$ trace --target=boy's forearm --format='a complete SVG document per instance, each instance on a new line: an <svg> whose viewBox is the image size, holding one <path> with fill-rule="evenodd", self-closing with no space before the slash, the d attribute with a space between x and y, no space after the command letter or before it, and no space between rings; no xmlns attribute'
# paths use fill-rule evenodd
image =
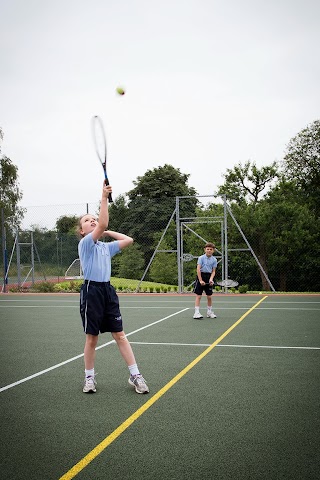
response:
<svg viewBox="0 0 320 480"><path fill-rule="evenodd" d="M201 282L202 280L201 270L200 267L197 267L197 276L199 281Z"/></svg>
<svg viewBox="0 0 320 480"><path fill-rule="evenodd" d="M215 272L217 271L213 270L210 276L210 281L214 282L213 281L213 280L215 276Z"/></svg>
<svg viewBox="0 0 320 480"><path fill-rule="evenodd" d="M103 233L103 236L106 237L108 236L116 240L120 240L123 239L128 238L128 236L124 234L117 232L109 230L105 230Z"/></svg>
<svg viewBox="0 0 320 480"><path fill-rule="evenodd" d="M108 227L109 219L108 203L108 199L104 197L102 197L101 202L99 216L98 221L99 225L100 225L105 229Z"/></svg>

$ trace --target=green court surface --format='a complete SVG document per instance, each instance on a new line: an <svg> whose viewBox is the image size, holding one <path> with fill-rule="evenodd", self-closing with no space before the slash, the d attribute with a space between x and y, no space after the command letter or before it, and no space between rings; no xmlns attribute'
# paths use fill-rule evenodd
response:
<svg viewBox="0 0 320 480"><path fill-rule="evenodd" d="M78 295L68 294L54 295L2 294L0 298L1 369L0 374L1 449L1 477L7 480L65 480L75 478L80 480L173 479L318 479L320 470L320 295L214 295L213 302L217 319L205 318L205 296L200 304L204 320L193 320L194 295L120 295L120 304L126 333L132 345L139 367L150 388L149 395L137 395L128 384L128 370L109 334L100 335L96 358L97 394L82 394L84 372L83 357L84 335L80 318Z"/></svg>

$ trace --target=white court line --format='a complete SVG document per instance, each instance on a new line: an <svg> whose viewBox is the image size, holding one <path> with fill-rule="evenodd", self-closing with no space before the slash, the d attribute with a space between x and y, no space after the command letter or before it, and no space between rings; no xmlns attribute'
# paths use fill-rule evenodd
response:
<svg viewBox="0 0 320 480"><path fill-rule="evenodd" d="M241 345L229 344L231 345L225 344L217 344L216 347L220 347L243 348L255 348L264 349L262 348L269 349L290 349L313 350L320 350L320 347L315 347L293 346L278 346L256 345ZM210 344L200 344L178 343L155 342L138 342L132 341L131 344L152 345L178 346L184 346L203 347L207 347L212 345Z"/></svg>
<svg viewBox="0 0 320 480"><path fill-rule="evenodd" d="M78 355L58 364L52 366L46 369L24 378L18 381L0 388L0 392L7 390L13 387L32 379L37 377L62 366L73 361L78 359L84 356L83 352L82 354ZM165 317L159 320L126 334L127 337L152 326L163 321L168 319L185 311L189 309L187 308L180 311ZM102 345L97 347L96 350L100 349L108 345L115 343L116 341L112 340Z"/></svg>
<svg viewBox="0 0 320 480"><path fill-rule="evenodd" d="M257 310L279 310L302 311L316 311L320 310L320 303L318 308L310 308L302 307L304 308L290 307L257 307ZM167 308L171 309L174 308L174 305L158 306L147 306L141 305L139 306L121 306L121 310L130 309L128 310L141 309L163 309ZM24 308L22 309L31 308L44 308L43 305L10 305L6 306L4 305L0 305L0 308ZM247 310L249 306L243 307L222 307L214 306L214 310L222 310L224 311L229 310ZM45 307L46 308L78 308L78 306L68 305L50 305ZM184 310L186 310L191 307L189 307Z"/></svg>
<svg viewBox="0 0 320 480"><path fill-rule="evenodd" d="M75 308L79 309L79 305L10 305L6 306L4 305L0 305L0 308ZM128 308L129 310L137 308L141 309L148 308L171 308L171 309L175 307L178 308L178 307L174 305L170 305L155 307L146 307L143 305L141 305L137 307L126 307L121 305L121 310ZM243 309L246 307L242 307Z"/></svg>

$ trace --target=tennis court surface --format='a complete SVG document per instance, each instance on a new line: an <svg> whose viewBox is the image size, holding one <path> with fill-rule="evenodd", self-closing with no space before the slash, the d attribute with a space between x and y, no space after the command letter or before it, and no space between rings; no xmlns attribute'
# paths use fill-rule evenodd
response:
<svg viewBox="0 0 320 480"><path fill-rule="evenodd" d="M120 295L120 303L126 332L134 350L139 367L150 388L150 395L137 395L128 384L128 370L110 334L100 335L96 358L97 394L87 395L82 393L84 372L83 359L84 336L80 319L78 295L8 295L0 295L1 369L0 373L1 451L1 477L7 480L65 480L75 478L80 480L173 479L319 479L320 407L320 295L214 295L213 304L217 319L193 320L194 295ZM205 297L201 303L201 312L205 314Z"/></svg>

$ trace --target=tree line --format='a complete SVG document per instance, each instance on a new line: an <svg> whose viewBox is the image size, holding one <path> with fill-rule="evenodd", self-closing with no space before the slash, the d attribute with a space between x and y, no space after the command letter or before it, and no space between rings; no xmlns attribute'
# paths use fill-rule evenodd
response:
<svg viewBox="0 0 320 480"><path fill-rule="evenodd" d="M175 220L169 223L176 206L176 197L184 197L180 204L180 218L193 219L221 218L224 213L221 199L224 195L233 215L266 273L277 291L320 291L319 244L320 170L320 121L316 120L301 131L289 141L282 160L260 168L252 160L237 164L231 169L227 169L222 183L207 204L201 203L195 189L187 184L190 176L168 164L148 171L133 182L134 188L125 194L118 196L110 206L110 229L123 232L133 237L135 241L132 247L113 259L113 275L128 278L140 279L149 264L157 245L158 250L146 274L146 279L176 285L178 281L177 256L177 238ZM58 265L62 272L76 258L78 240L75 235L76 217L63 216L57 219L55 229L51 231L34 227L33 233L39 256L47 264ZM248 286L250 290L262 290L269 291L270 287L252 255L244 249L244 242L240 230L232 220L228 218L229 276ZM14 232L23 217L24 211L19 205L22 197L18 181L18 170L7 157L1 156L0 203L4 217L8 243L13 243ZM221 222L200 221L192 225L193 235L187 228L183 235L183 250L195 257L203 252L203 239L214 242L221 249ZM184 263L183 273L185 285L191 284L195 277L195 260ZM27 238L28 232L20 231L21 238ZM159 244L165 228L166 232Z"/></svg>

